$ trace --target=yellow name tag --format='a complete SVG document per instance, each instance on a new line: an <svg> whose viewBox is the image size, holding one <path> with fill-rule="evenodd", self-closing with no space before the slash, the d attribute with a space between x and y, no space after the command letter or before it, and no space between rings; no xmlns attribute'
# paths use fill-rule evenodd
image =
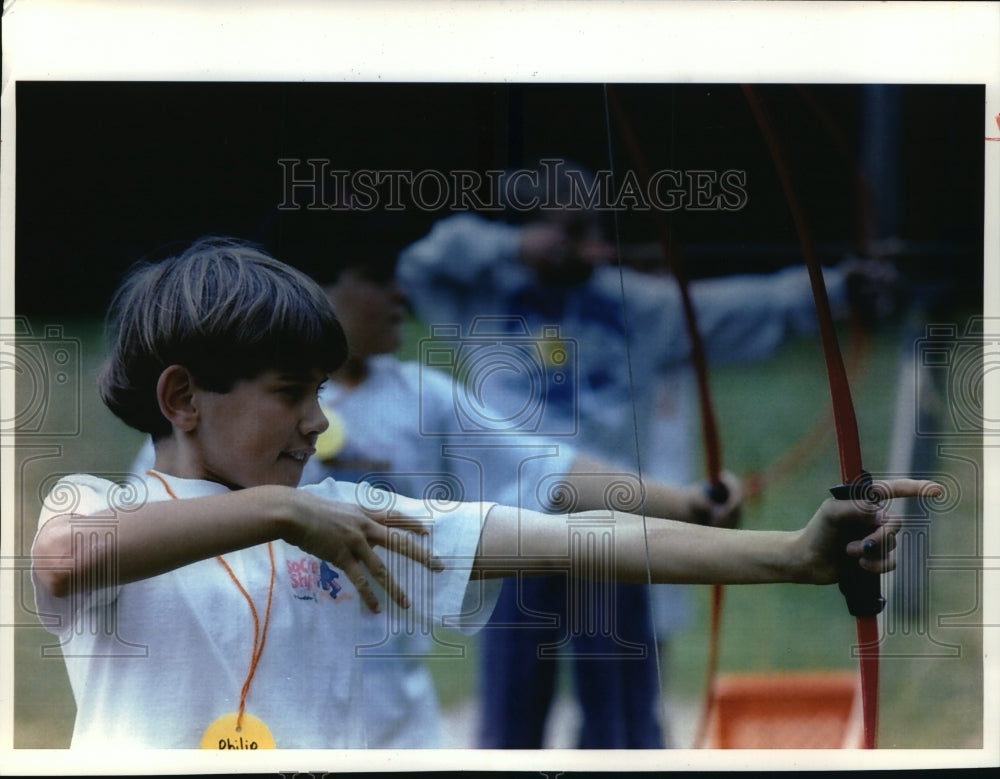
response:
<svg viewBox="0 0 1000 779"><path fill-rule="evenodd" d="M272 735L266 725L259 719L244 712L241 729L237 729L238 713L232 713L220 717L207 728L202 738L200 748L216 750L241 750L276 749Z"/></svg>

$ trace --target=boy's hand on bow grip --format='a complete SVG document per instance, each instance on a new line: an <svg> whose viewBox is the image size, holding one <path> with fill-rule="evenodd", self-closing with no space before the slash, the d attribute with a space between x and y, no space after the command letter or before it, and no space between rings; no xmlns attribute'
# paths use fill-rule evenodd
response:
<svg viewBox="0 0 1000 779"><path fill-rule="evenodd" d="M799 531L799 552L796 556L800 569L796 580L804 583L827 584L838 582L846 569L857 569L874 574L881 574L894 569L896 562L893 553L895 546L895 536L901 525L899 520L888 516L886 502L891 499L909 497L932 498L943 494L942 486L932 481L908 479L872 481L864 498L854 498L846 500L826 499L805 528Z"/></svg>

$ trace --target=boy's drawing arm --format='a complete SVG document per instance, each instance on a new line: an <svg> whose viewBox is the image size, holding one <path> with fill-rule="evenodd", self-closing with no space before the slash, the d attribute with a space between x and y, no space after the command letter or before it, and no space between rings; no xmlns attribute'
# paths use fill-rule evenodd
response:
<svg viewBox="0 0 1000 779"><path fill-rule="evenodd" d="M201 560L278 539L287 541L343 570L355 585L364 602L374 611L381 609L370 581L375 580L401 606L406 607L407 599L373 549L382 545L429 566L431 556L426 544L415 543L427 531L418 522L389 524L383 517L352 504L335 502L289 487L265 485L214 496L150 503L118 516L112 551L101 542L84 548L74 538L74 521L86 518L66 513L52 517L39 529L32 551L37 579L55 597L65 597L81 583L95 580L87 573L105 568L112 557L116 560L118 585L149 578Z"/></svg>

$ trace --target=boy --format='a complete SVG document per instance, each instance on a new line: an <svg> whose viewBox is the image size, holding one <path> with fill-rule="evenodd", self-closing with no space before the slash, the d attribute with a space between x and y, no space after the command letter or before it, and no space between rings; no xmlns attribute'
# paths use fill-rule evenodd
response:
<svg viewBox="0 0 1000 779"><path fill-rule="evenodd" d="M295 489L318 436L328 425L317 403L316 390L346 356L345 338L328 299L311 280L249 245L211 238L160 264L138 267L118 290L112 305L111 352L99 384L106 404L125 422L153 436L157 459L145 482L149 498L139 506L116 506L114 484L86 475L61 480L45 503L34 545L32 568L39 614L56 614L77 707L73 746L252 748L340 748L365 746L359 664L355 660L361 604L377 611L387 599L435 624L472 629L486 621L496 596L496 579L519 571L563 571L583 577L613 576L627 581L751 583L770 582L833 583L841 565L856 565L875 574L891 569L894 529L874 502L826 500L806 527L796 532L729 531L608 511L552 516L490 504L421 502L359 485L328 482ZM896 480L878 484L881 498L927 494L941 489L928 481ZM378 556L375 546L398 554Z"/></svg>
<svg viewBox="0 0 1000 779"><path fill-rule="evenodd" d="M579 455L570 445L530 434L485 436L460 431L455 420L455 389L450 376L415 362L402 361L393 355L401 346L406 297L394 277L396 247L390 240L368 236L362 244L341 237L333 253L334 237L327 231L316 240L286 244L331 300L350 347L343 364L330 374L318 400L331 426L317 439L317 454L307 461L300 484L314 484L329 478L342 482L375 481L397 493L434 499L489 500L523 508L553 511L542 499L552 494L575 501L561 506L563 511L608 508L608 496L620 492L637 507L639 498L638 480L600 461ZM435 656L434 637L407 618L367 613L361 619L364 641L357 654L364 660L365 731L368 747L400 749L443 747L445 735L434 683L424 658ZM700 484L681 490L648 481L641 492L647 514L725 526L735 525L740 486L730 479L730 500L722 505L710 502ZM498 632L515 630L537 645L540 639L537 624L529 629L508 623L483 632L486 643ZM580 615L572 625L554 625L544 633L553 642L591 620ZM146 444L131 471L142 474L155 460L153 446ZM532 678L533 685L555 684L554 659ZM654 705L647 713L650 727L662 727L660 713ZM628 638L617 624L610 626L624 643Z"/></svg>

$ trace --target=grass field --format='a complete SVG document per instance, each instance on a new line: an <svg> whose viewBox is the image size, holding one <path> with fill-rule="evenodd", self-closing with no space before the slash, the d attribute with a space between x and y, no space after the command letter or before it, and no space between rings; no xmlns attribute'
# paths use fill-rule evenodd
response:
<svg viewBox="0 0 1000 779"><path fill-rule="evenodd" d="M931 458L921 469L945 481L949 495L932 508L934 523L917 522L924 535L914 537L913 565L885 580L884 589L891 600L883 621L880 747L885 748L979 748L983 742L982 584L975 567L981 533L982 453L979 437L940 435L927 442ZM793 342L767 363L713 370L713 389L722 432L723 460L728 469L745 476L777 462L825 418L830 401L818 342ZM749 588L726 588L719 672L774 672L854 668L854 623L836 589L769 585ZM81 403L78 433L72 427L75 408L54 409L50 428L66 434L26 436L4 454L13 457L19 488L16 520L4 516L4 532L15 532L16 554L27 555L42 492L57 474L78 471L123 474L142 440L101 407L92 386L100 359L99 325L92 322L63 323L63 336L79 342ZM54 637L37 625L28 574L22 566L15 595L15 748L63 748L68 745L74 713L72 698ZM903 322L895 322L868 341L851 372L867 467L878 477L892 472L891 440L898 399L897 373L902 359L912 359L914 342ZM743 523L746 528L794 528L804 523L840 476L831 426L790 458L789 468L746 505ZM663 672L673 698L698 705L704 678L708 588L695 588L696 615L664 655ZM432 663L444 706L456 706L475 695L476 643L468 640L466 659ZM893 593L917 590L915 613L909 616ZM34 333L56 320L34 322Z"/></svg>

